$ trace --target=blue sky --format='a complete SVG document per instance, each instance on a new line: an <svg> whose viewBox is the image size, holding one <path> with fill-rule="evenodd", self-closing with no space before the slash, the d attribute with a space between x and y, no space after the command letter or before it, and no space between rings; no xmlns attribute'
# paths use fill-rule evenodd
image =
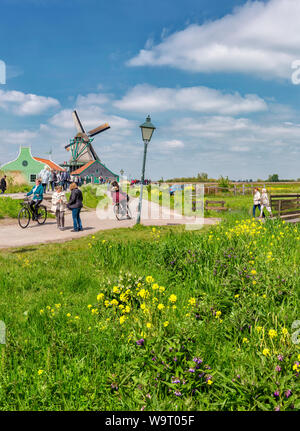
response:
<svg viewBox="0 0 300 431"><path fill-rule="evenodd" d="M87 130L108 121L112 128L95 138L95 147L102 161L116 173L123 169L128 175L140 176L142 147L139 125L148 113L157 127L149 148L146 175L154 179L193 175L205 171L212 177L227 175L231 178L265 178L272 173L278 173L281 178L300 178L299 160L300 126L299 98L300 86L292 83L292 63L300 58L300 2L296 0L245 1L241 0L221 2L217 0L155 0L148 2L141 0L0 0L0 59L7 65L7 78L5 86L0 84L0 164L16 157L19 145L31 144L33 155L45 156L52 147L54 161L61 162L69 158L63 147L76 132L71 117L71 111L76 108Z"/></svg>

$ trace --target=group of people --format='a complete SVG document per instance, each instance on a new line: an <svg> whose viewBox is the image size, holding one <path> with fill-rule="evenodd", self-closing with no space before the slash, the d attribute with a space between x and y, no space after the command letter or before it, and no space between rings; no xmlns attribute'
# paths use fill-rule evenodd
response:
<svg viewBox="0 0 300 431"><path fill-rule="evenodd" d="M77 184L74 182L70 184L71 195L68 202L65 195L65 191L62 185L57 185L52 196L52 205L51 210L56 214L57 228L64 231L65 225L65 212L68 207L72 212L73 224L73 228L72 232L78 232L83 230L82 223L80 216L80 212L83 206L83 195ZM41 178L38 178L35 182L35 186L28 192L26 196L32 196L30 206L33 216L33 220L37 220L37 210L43 199L44 189Z"/></svg>
<svg viewBox="0 0 300 431"><path fill-rule="evenodd" d="M131 186L136 185L141 183L141 181L137 179L132 179L130 182L130 184ZM144 179L143 185L147 185L151 184L151 180L147 179Z"/></svg>
<svg viewBox="0 0 300 431"><path fill-rule="evenodd" d="M259 218L265 218L264 209L265 207L269 214L272 218L272 212L267 191L265 188L263 188L261 194L258 188L254 188L254 195L253 200L254 198L253 211L253 216L255 219L257 207L260 212Z"/></svg>
<svg viewBox="0 0 300 431"><path fill-rule="evenodd" d="M41 172L40 171L39 178L41 179L43 188L45 193L51 189L53 193L57 186L61 186L64 191L68 191L70 184L74 182L77 186L81 186L81 178L77 175L72 176L69 171L60 171L50 170L49 166L45 166Z"/></svg>

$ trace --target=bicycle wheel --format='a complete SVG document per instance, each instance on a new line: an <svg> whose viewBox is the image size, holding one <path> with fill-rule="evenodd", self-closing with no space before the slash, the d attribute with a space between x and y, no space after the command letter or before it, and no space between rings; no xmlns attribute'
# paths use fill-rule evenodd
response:
<svg viewBox="0 0 300 431"><path fill-rule="evenodd" d="M114 207L114 212L117 219L118 220L120 220L122 218L122 214L120 210L120 206L119 204L115 204Z"/></svg>
<svg viewBox="0 0 300 431"><path fill-rule="evenodd" d="M40 225L44 224L47 218L47 210L45 206L41 205L37 207L37 220Z"/></svg>
<svg viewBox="0 0 300 431"><path fill-rule="evenodd" d="M28 226L30 222L30 218L31 218L29 210L27 208L23 207L19 212L18 217L18 222L20 227L24 229Z"/></svg>

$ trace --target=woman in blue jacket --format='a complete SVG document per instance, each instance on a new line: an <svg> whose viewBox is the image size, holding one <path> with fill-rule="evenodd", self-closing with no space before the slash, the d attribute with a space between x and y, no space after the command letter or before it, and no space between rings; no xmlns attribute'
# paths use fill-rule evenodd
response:
<svg viewBox="0 0 300 431"><path fill-rule="evenodd" d="M44 189L41 183L41 179L37 179L35 183L36 184L26 196L34 195L30 203L30 207L32 211L33 215L33 220L36 220L37 218L37 207L39 206L43 199L43 195Z"/></svg>

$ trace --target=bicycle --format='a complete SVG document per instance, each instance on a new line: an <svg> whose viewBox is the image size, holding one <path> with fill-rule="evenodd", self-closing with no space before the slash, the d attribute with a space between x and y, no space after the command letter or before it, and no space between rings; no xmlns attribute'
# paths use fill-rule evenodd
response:
<svg viewBox="0 0 300 431"><path fill-rule="evenodd" d="M47 218L47 208L43 205L39 205L36 209L36 218L35 218L28 199L24 199L24 201L20 204L22 207L18 215L18 222L20 227L24 229L28 227L29 224L31 219L35 220L39 223L38 224L42 225L46 222Z"/></svg>
<svg viewBox="0 0 300 431"><path fill-rule="evenodd" d="M128 204L128 202L126 202L126 205L122 205L119 201L118 203L115 203L113 209L114 209L114 213L117 219L118 220L122 220L126 216L127 219L132 219L132 216L130 208Z"/></svg>

